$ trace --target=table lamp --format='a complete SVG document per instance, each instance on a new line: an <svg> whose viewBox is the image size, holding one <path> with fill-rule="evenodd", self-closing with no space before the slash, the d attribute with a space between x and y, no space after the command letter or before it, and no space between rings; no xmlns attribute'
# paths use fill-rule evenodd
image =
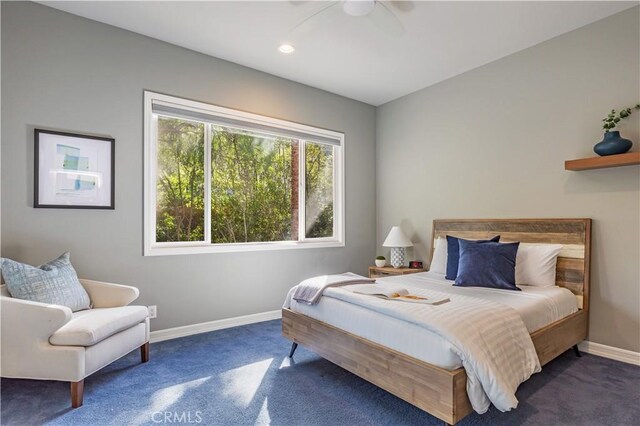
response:
<svg viewBox="0 0 640 426"><path fill-rule="evenodd" d="M391 247L391 264L395 269L404 266L405 262L404 256L405 254L405 247L412 247L413 245L411 241L402 230L399 226L393 226L390 231L383 244L384 247Z"/></svg>

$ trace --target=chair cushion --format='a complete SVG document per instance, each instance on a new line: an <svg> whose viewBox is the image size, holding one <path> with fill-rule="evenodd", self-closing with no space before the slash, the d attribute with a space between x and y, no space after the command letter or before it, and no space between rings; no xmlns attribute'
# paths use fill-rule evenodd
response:
<svg viewBox="0 0 640 426"><path fill-rule="evenodd" d="M8 290L12 297L20 299L50 304L60 305L69 307L73 312L90 308L90 299L86 291L79 281L75 271L70 261L70 256L68 252L54 260L37 267L32 266L4 258L0 260L2 274L6 282Z"/></svg>
<svg viewBox="0 0 640 426"><path fill-rule="evenodd" d="M145 320L149 314L146 306L126 306L125 307L109 308L95 308L90 310L75 312L72 318L69 322L59 329L50 337L49 341L52 345L67 346L92 346L109 337L119 332L127 329Z"/></svg>

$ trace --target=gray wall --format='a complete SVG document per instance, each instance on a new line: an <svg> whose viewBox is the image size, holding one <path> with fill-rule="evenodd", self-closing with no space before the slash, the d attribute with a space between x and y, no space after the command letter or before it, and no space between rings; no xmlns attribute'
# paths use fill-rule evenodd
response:
<svg viewBox="0 0 640 426"><path fill-rule="evenodd" d="M279 309L289 288L302 279L317 274L349 270L363 274L372 261L375 247L375 109L371 106L204 55L149 38L32 3L2 2L2 255L27 262L42 263L69 249L78 272L83 277L135 285L141 289L140 304L158 304L159 318L152 322L153 330ZM346 136L346 248L154 257L142 257L143 219L143 88L344 132ZM116 140L116 211L33 209L33 129L37 127L113 136Z"/></svg>
<svg viewBox="0 0 640 426"><path fill-rule="evenodd" d="M379 107L377 111L377 241L379 249L391 225L401 224L417 244L413 257L429 260L432 218L588 217L594 218L593 235L590 341L640 352L640 247L640 170L638 166L577 172L564 171L564 160L593 156L592 145L602 139L600 120L612 107L617 109L637 103L640 97L639 30L639 11L636 7ZM633 140L635 152L640 145L639 112L620 127L623 135Z"/></svg>

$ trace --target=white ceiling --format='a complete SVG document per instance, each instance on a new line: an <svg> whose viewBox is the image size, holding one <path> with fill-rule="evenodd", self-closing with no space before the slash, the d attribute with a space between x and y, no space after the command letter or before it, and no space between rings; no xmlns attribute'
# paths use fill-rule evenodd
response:
<svg viewBox="0 0 640 426"><path fill-rule="evenodd" d="M379 105L634 6L639 2L586 1L570 2L405 2L389 6L397 15L405 29L404 34L382 29L376 19L351 17L343 13L339 4L293 31L293 26L329 3L312 1L192 2L188 1L154 2L63 1L42 3L52 7L138 33L374 105ZM285 41L297 47L292 55L281 54L276 48Z"/></svg>

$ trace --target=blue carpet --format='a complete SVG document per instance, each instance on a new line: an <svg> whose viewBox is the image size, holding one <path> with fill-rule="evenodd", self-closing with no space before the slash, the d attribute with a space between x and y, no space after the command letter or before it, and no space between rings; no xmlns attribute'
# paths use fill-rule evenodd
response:
<svg viewBox="0 0 640 426"><path fill-rule="evenodd" d="M60 424L70 425L137 424L198 424L231 425L271 424L282 425L442 425L439 420L300 347L292 363L286 358L291 344L281 336L280 320L261 323L182 338L151 345L151 362L141 365L138 351L123 358L85 380L84 406L75 410L69 408L69 384L60 382L2 379L0 422L5 425ZM521 386L518 392L519 408L505 414L493 409L481 416L474 413L463 420L460 425L637 425L640 418L640 367L588 355L578 358L568 351Z"/></svg>

